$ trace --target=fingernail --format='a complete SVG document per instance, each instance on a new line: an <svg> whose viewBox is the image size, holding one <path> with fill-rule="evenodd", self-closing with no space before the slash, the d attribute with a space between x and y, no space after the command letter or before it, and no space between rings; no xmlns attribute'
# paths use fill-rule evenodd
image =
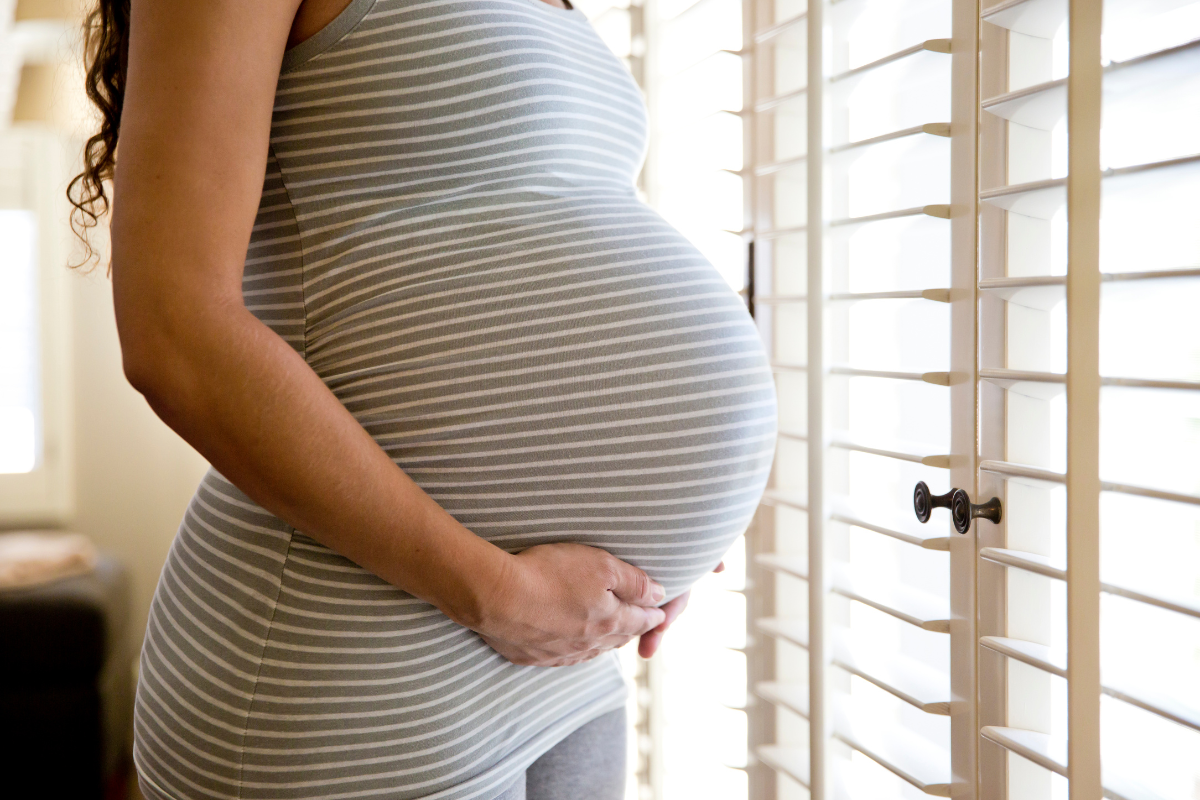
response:
<svg viewBox="0 0 1200 800"><path fill-rule="evenodd" d="M652 599L656 602L662 601L665 597L665 588L656 583L652 583Z"/></svg>

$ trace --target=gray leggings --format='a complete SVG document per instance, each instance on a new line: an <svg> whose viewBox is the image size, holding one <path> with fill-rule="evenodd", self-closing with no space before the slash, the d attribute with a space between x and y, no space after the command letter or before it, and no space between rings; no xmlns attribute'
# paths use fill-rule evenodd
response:
<svg viewBox="0 0 1200 800"><path fill-rule="evenodd" d="M536 760L519 779L494 800L622 800L625 794L626 726L624 709L619 709L589 722L572 733Z"/></svg>

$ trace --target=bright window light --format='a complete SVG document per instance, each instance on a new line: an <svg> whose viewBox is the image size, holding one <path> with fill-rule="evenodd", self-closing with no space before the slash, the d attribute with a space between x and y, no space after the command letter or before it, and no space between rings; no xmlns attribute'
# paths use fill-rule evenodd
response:
<svg viewBox="0 0 1200 800"><path fill-rule="evenodd" d="M5 210L0 212L0 473L25 473L33 470L38 462L37 426L38 396L37 293L35 251L36 221L32 212Z"/></svg>
<svg viewBox="0 0 1200 800"><path fill-rule="evenodd" d="M648 7L655 17L651 85L652 154L647 177L651 201L658 212L696 246L735 291L745 287L746 243L737 232L744 226L744 196L742 150L743 62L734 52L742 47L742 8L739 0L668 0ZM665 639L659 658L661 680L658 688L664 723L662 735L662 800L746 800L748 789L745 767L747 763L746 660L742 649L746 640L744 587L744 543L740 540L725 558L726 573L706 577L693 588L688 611L679 618Z"/></svg>

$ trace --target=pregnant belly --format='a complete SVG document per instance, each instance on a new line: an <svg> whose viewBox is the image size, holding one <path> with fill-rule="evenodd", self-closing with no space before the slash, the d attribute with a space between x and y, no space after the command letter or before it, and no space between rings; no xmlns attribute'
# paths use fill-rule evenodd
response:
<svg viewBox="0 0 1200 800"><path fill-rule="evenodd" d="M383 278L394 283L318 315L310 335L309 361L396 463L469 529L511 552L548 542L575 542L600 547L644 569L674 597L715 566L735 538L744 530L761 495L775 448L775 400L772 379L755 329L740 300L698 252L655 216L652 229L613 243L596 234L544 253L511 247L465 271L475 252L441 253L437 259L395 267Z"/></svg>

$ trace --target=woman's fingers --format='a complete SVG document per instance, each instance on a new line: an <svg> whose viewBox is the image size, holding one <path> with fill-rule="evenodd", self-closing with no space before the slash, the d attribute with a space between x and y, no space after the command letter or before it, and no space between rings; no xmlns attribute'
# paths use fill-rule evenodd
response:
<svg viewBox="0 0 1200 800"><path fill-rule="evenodd" d="M642 570L618 559L612 558L609 563L613 571L610 589L617 598L627 603L639 606L650 607L657 606L666 595L663 587L649 578Z"/></svg>
<svg viewBox="0 0 1200 800"><path fill-rule="evenodd" d="M645 659L651 659L661 644L665 631L656 630L642 636L639 641L638 648L639 656Z"/></svg>
<svg viewBox="0 0 1200 800"><path fill-rule="evenodd" d="M686 607L690 594L689 590L662 607L666 614L664 622L651 631L644 634L640 637L638 651L640 656L647 659L653 656L661 644L665 632L678 616ZM722 560L713 570L714 574L725 572L726 566Z"/></svg>
<svg viewBox="0 0 1200 800"><path fill-rule="evenodd" d="M639 606L622 603L616 613L617 621L611 636L626 636L630 638L643 635L662 625L667 618L666 608L646 608Z"/></svg>
<svg viewBox="0 0 1200 800"><path fill-rule="evenodd" d="M665 632L686 607L690 596L690 590L664 605L662 609L665 613L663 622L652 630L641 636L638 649L639 655L644 658L652 657L660 645Z"/></svg>
<svg viewBox="0 0 1200 800"><path fill-rule="evenodd" d="M485 624L475 628L496 651L515 663L554 666L590 659L599 653L625 645L630 639L649 633L667 622L669 614L677 614L683 605L677 600L661 609L665 589L639 569L595 548L566 543L535 546L517 555L504 590L494 593L497 599Z"/></svg>
<svg viewBox="0 0 1200 800"><path fill-rule="evenodd" d="M659 627L665 630L668 626L674 622L687 606L690 596L690 590L675 598L663 607L665 614L665 620Z"/></svg>

